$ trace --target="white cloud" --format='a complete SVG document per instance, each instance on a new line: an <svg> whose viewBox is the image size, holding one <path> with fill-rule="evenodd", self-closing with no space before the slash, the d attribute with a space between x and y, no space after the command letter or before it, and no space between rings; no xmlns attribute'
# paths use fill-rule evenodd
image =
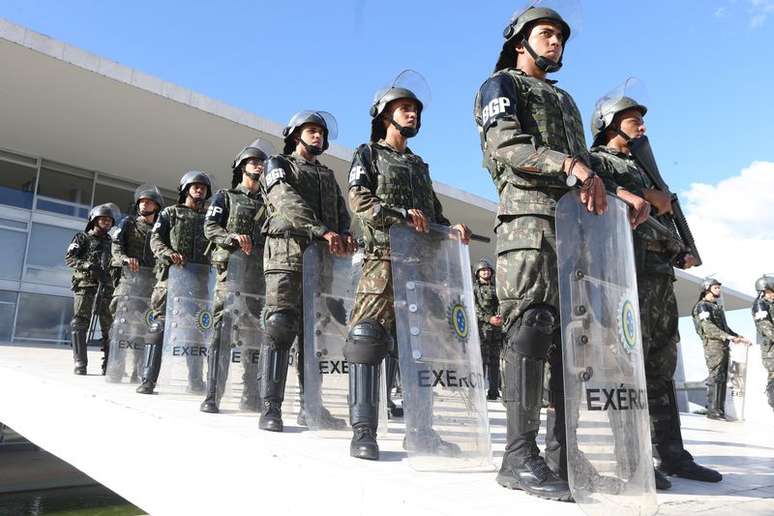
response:
<svg viewBox="0 0 774 516"><path fill-rule="evenodd" d="M774 0L750 0L751 7L750 10L751 14L750 21L750 27L754 29L762 26L766 21L769 14L774 13Z"/></svg>
<svg viewBox="0 0 774 516"><path fill-rule="evenodd" d="M728 11L728 7L718 7L714 12L714 16L717 18L722 18L726 16Z"/></svg>
<svg viewBox="0 0 774 516"><path fill-rule="evenodd" d="M763 272L774 273L774 162L763 162L757 161L741 171L739 175L727 178L714 185L694 182L688 190L680 195L682 205L703 261L703 266L689 270L696 275L713 275L730 287L750 294L754 293L754 282Z"/></svg>

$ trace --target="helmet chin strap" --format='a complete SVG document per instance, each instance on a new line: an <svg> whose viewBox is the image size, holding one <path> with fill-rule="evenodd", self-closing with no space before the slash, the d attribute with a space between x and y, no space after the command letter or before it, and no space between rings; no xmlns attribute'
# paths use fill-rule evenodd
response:
<svg viewBox="0 0 774 516"><path fill-rule="evenodd" d="M255 181L259 181L261 173L252 173L244 171L243 173L248 177L253 180Z"/></svg>
<svg viewBox="0 0 774 516"><path fill-rule="evenodd" d="M324 151L322 147L317 146L308 144L301 139L299 137L299 140L307 151L308 152L313 156L317 156L321 155Z"/></svg>
<svg viewBox="0 0 774 516"><path fill-rule="evenodd" d="M415 137L419 130L413 127L402 126L399 124L391 117L390 122L394 127L398 129L400 133L403 137L408 138Z"/></svg>
<svg viewBox="0 0 774 516"><path fill-rule="evenodd" d="M561 57L558 63L551 60L543 56L539 56L529 44L526 38L521 40L524 47L532 57L538 67L542 70L547 73L552 73L556 72L561 69L562 66Z"/></svg>

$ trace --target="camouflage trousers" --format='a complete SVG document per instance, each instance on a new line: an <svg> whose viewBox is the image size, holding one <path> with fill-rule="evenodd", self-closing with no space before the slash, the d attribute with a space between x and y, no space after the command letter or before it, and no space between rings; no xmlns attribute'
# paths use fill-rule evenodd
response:
<svg viewBox="0 0 774 516"><path fill-rule="evenodd" d="M678 309L671 276L664 274L639 275L637 279L638 288L643 351L645 359L645 372L649 398L657 397L671 386L677 363L677 345L679 341L678 320Z"/></svg>
<svg viewBox="0 0 774 516"><path fill-rule="evenodd" d="M362 273L356 289L354 302L350 319L350 327L364 320L370 319L378 322L391 334L394 340L396 333L395 326L394 295L392 277L391 263L389 259L373 257L363 259Z"/></svg>
<svg viewBox="0 0 774 516"><path fill-rule="evenodd" d="M728 378L729 359L730 355L729 346L727 342L713 339L708 339L704 341L704 353L708 371L707 384L720 383L725 383Z"/></svg>
<svg viewBox="0 0 774 516"><path fill-rule="evenodd" d="M774 390L774 342L765 339L761 341L761 356L764 367L768 371L767 380L767 390Z"/></svg>
<svg viewBox="0 0 774 516"><path fill-rule="evenodd" d="M94 306L96 299L98 287L80 287L75 289L74 294L74 303L73 308L74 314L71 324L72 331L88 331ZM112 288L104 288L100 296L99 305L96 309L98 318L103 334L103 338L107 338L113 320L113 316L110 310L111 299L112 295Z"/></svg>

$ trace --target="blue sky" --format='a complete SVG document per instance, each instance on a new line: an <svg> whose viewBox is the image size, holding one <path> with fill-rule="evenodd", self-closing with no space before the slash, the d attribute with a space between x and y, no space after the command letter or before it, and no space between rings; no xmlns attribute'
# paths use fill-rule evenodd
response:
<svg viewBox="0 0 774 516"><path fill-rule="evenodd" d="M428 161L434 178L494 200L496 193L482 168L478 139L471 115L474 92L492 69L501 44L501 31L519 2L397 2L390 3L358 0L331 2L230 2L6 1L0 1L0 16L69 43L276 121L285 122L293 112L305 108L326 109L337 117L340 128L339 143L352 147L368 139L368 108L374 91L406 67L422 72L431 86L433 99L423 118L423 129L411 146ZM599 0L583 2L582 32L569 41L563 70L554 76L574 96L586 121L596 99L632 74L647 84L651 110L646 120L663 173L676 192L697 181L712 183L737 173L754 160L774 160L766 122L774 119L774 108L769 100L772 88L772 47L769 32L774 26L774 3L758 0L699 0L628 2Z"/></svg>

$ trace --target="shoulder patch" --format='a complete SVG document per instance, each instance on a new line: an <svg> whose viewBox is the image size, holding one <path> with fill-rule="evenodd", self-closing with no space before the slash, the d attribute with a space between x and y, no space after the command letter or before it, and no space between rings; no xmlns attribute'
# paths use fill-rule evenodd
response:
<svg viewBox="0 0 774 516"><path fill-rule="evenodd" d="M760 310L754 313L754 320L758 321L759 320L763 320L767 318L768 316L768 312L764 310Z"/></svg>
<svg viewBox="0 0 774 516"><path fill-rule="evenodd" d="M699 320L705 320L710 318L710 313L707 311L702 311L698 313L698 316Z"/></svg>
<svg viewBox="0 0 774 516"><path fill-rule="evenodd" d="M498 119L507 116L511 116L516 114L517 95L515 86L512 79L505 74L500 73L492 77L483 84L480 90L479 101L479 106L482 127L485 131Z"/></svg>

